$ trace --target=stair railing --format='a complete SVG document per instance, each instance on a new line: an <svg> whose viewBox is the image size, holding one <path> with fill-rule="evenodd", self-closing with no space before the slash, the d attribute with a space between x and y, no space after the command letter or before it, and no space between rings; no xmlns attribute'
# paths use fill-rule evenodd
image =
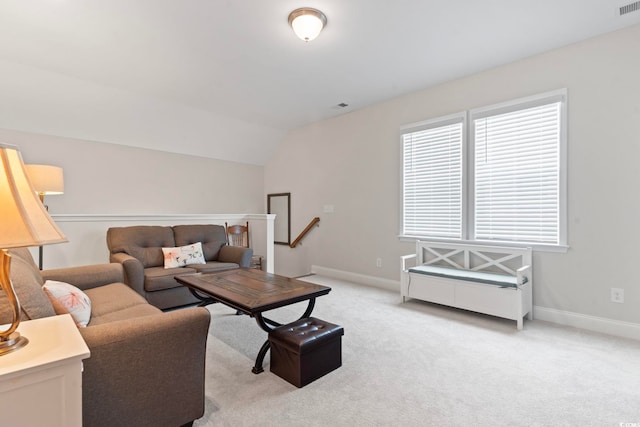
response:
<svg viewBox="0 0 640 427"><path fill-rule="evenodd" d="M311 221L306 227L300 234L290 245L291 248L295 248L296 246L300 241L314 226L320 222L320 217L316 217L311 220Z"/></svg>

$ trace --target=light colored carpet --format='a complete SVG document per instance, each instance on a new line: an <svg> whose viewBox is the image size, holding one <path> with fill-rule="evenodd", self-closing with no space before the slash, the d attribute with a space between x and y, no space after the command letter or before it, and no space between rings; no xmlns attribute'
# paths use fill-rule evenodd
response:
<svg viewBox="0 0 640 427"><path fill-rule="evenodd" d="M311 275L304 280L333 287L329 295L318 298L313 316L342 325L346 331L342 343L343 366L300 390L270 372L268 355L265 361L265 372L256 376L251 371L255 357L266 335L249 316L236 316L234 311L219 304L209 306L212 316L207 354L206 401L205 416L194 424L198 427L232 426L618 426L622 423L640 423L640 342L564 327L541 321L525 321L524 329L518 333L514 322L412 300L402 305L397 293ZM305 309L299 304L275 311L272 317L279 321L293 321Z"/></svg>

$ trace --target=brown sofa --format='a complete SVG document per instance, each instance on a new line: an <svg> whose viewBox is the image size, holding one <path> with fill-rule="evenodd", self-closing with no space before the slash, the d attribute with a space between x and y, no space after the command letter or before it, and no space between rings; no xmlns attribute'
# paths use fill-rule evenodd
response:
<svg viewBox="0 0 640 427"><path fill-rule="evenodd" d="M177 427L190 424L204 414L205 353L210 315L205 308L190 308L164 313L146 302L143 298L123 283L123 273L121 264L108 264L39 271L28 249L12 249L11 278L22 308L21 317L26 320L56 315L54 309L42 286L47 279L67 282L83 290L91 300L91 319L88 326L79 330L90 350L90 358L83 360L83 426ZM0 324L11 322L12 315L3 292L0 296Z"/></svg>
<svg viewBox="0 0 640 427"><path fill-rule="evenodd" d="M107 229L107 244L110 254L110 261L123 264L126 283L153 305L161 309L177 307L198 302L188 289L177 283L173 278L178 275L210 272L242 267L247 268L251 267L252 249L227 245L225 227L218 225L178 225L174 226L141 226L115 227ZM175 268L164 268L164 256L161 248L186 246L201 241L206 264L196 264Z"/></svg>

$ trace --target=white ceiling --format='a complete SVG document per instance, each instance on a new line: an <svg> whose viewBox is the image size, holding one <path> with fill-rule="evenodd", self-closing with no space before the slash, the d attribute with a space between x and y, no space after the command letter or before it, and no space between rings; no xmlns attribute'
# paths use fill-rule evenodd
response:
<svg viewBox="0 0 640 427"><path fill-rule="evenodd" d="M640 11L619 17L616 9L632 0L311 0L303 2L290 0L3 0L0 4L0 59L151 98L229 118L235 126L259 126L283 133L287 130L459 77L464 76L640 22ZM305 44L295 36L286 22L289 12L302 5L321 9L328 17L328 25L316 40ZM336 105L343 102L350 106L339 110Z"/></svg>

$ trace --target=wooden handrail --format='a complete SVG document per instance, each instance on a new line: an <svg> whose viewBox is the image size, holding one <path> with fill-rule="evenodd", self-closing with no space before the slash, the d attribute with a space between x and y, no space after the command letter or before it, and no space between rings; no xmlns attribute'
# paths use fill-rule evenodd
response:
<svg viewBox="0 0 640 427"><path fill-rule="evenodd" d="M304 236L310 231L313 226L320 222L320 218L315 216L307 226L300 234L290 245L291 248L295 248L295 247Z"/></svg>

